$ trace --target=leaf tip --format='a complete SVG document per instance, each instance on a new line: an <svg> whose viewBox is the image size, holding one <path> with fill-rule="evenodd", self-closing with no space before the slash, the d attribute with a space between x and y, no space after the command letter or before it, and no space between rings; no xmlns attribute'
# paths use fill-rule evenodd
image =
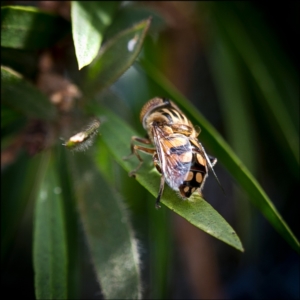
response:
<svg viewBox="0 0 300 300"><path fill-rule="evenodd" d="M79 61L78 59L78 70L80 70L84 67L90 64L90 62L84 62L81 60Z"/></svg>
<svg viewBox="0 0 300 300"><path fill-rule="evenodd" d="M245 252L245 250L238 236L235 231L232 231L232 235L236 237L237 241L235 248L243 253Z"/></svg>
<svg viewBox="0 0 300 300"><path fill-rule="evenodd" d="M148 30L151 24L153 17L154 16L149 16L148 19L147 18L145 24L146 22L146 30Z"/></svg>

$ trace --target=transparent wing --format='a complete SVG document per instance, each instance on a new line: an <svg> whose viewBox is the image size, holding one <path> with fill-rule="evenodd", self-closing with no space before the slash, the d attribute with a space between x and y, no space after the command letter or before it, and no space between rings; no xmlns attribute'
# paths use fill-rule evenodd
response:
<svg viewBox="0 0 300 300"><path fill-rule="evenodd" d="M171 188L178 191L179 186L183 183L191 167L192 159L192 147L188 138L181 134L167 134L163 127L159 127L155 127L153 132L154 142L156 147L159 160L160 167L162 171L165 176L166 181Z"/></svg>

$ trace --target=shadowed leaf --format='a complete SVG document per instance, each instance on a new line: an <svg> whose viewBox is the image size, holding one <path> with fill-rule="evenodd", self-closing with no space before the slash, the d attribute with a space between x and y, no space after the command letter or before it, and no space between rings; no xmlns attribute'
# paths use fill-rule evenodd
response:
<svg viewBox="0 0 300 300"><path fill-rule="evenodd" d="M1 8L1 47L5 47L19 49L26 49L31 50L45 48L52 45L66 34L70 29L69 23L59 16L44 12L32 7L7 6Z"/></svg>
<svg viewBox="0 0 300 300"><path fill-rule="evenodd" d="M139 53L147 31L150 25L150 19L141 22L128 29L121 32L105 43L101 49L99 55L94 64L89 67L85 89L89 95L95 91L99 91L108 86L118 79L131 65L134 61Z"/></svg>
<svg viewBox="0 0 300 300"><path fill-rule="evenodd" d="M43 94L30 83L25 80L21 75L9 68L1 66L1 82L2 86L1 91L1 99L6 105L27 116L33 118L41 118L47 120L51 120L55 118L56 114L56 110L47 97Z"/></svg>
<svg viewBox="0 0 300 300"><path fill-rule="evenodd" d="M71 164L80 216L83 223L95 269L97 278L100 284L103 293L106 299L139 299L141 296L141 287L137 246L128 219L127 214L120 197L110 186L96 167L94 162L86 154L76 153L76 155L70 155L69 160Z"/></svg>

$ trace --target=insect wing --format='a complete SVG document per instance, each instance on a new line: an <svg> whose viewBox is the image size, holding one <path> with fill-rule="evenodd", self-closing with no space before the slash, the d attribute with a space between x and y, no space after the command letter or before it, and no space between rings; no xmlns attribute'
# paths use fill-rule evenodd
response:
<svg viewBox="0 0 300 300"><path fill-rule="evenodd" d="M157 151L160 165L162 171L169 186L173 189L177 191L179 187L185 179L190 169L192 161L192 147L190 143L188 138L184 135L178 134L165 135L163 131L158 126L154 131L154 142L156 146Z"/></svg>

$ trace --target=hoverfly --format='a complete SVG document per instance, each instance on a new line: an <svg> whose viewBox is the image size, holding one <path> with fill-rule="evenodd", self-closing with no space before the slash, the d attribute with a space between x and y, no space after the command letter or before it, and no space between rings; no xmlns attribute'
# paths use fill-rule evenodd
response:
<svg viewBox="0 0 300 300"><path fill-rule="evenodd" d="M140 162L136 169L132 170L128 176L133 176L141 166L143 161L138 151L144 152L153 156L153 161L156 168L161 174L161 178L159 192L156 201L156 208L160 207L159 203L163 192L165 182L183 198L189 198L197 189L201 196L203 187L208 174L208 168L212 169L214 176L219 181L212 167L216 164L217 159L207 155L203 147L197 138L200 133L200 129L192 125L192 124L177 106L171 100L156 97L148 101L143 107L140 114L140 119L144 128L147 132L149 138L141 138L134 135L131 139L131 153L126 159L131 155L135 154ZM150 148L134 144L134 141L148 145L152 144L156 148Z"/></svg>

